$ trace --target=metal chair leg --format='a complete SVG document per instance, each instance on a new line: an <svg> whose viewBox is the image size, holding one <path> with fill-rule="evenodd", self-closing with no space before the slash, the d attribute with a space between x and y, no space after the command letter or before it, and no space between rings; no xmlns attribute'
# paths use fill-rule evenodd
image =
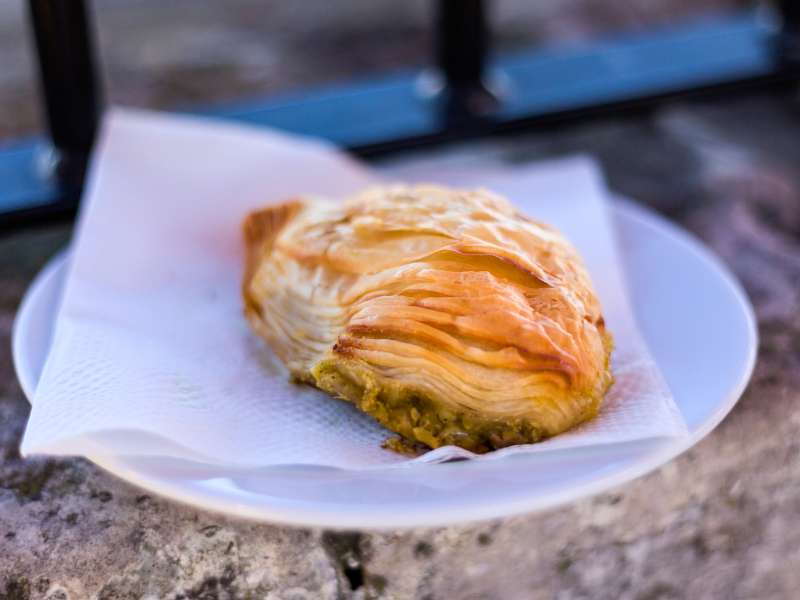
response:
<svg viewBox="0 0 800 600"><path fill-rule="evenodd" d="M77 201L82 190L87 161L96 132L101 106L95 69L93 39L87 17L86 7L83 0L30 0L30 11L38 53L47 120L55 153L54 168L63 201Z"/></svg>
<svg viewBox="0 0 800 600"><path fill-rule="evenodd" d="M496 106L497 100L484 84L484 72L489 39L489 30L486 17L485 2L481 0L440 0L439 8L437 49L438 61L446 82L442 97L446 119L451 128L489 117Z"/></svg>

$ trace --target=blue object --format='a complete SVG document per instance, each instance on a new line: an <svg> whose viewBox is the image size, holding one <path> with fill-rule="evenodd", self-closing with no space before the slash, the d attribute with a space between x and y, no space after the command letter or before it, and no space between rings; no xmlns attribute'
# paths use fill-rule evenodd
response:
<svg viewBox="0 0 800 600"><path fill-rule="evenodd" d="M37 153L44 147L44 140L31 138L7 144L0 145L0 213L9 213L21 210L42 207L52 203L58 194L54 184L46 180L37 173L36 164Z"/></svg>
<svg viewBox="0 0 800 600"><path fill-rule="evenodd" d="M712 19L672 26L660 30L626 35L576 48L548 48L499 56L489 64L489 72L500 75L507 84L493 113L468 123L446 122L440 100L422 92L419 73L410 72L256 100L206 108L192 113L273 127L292 132L325 138L364 156L422 144L543 123L652 103L680 95L781 79L789 76L779 61L776 49L776 30L752 12L728 14ZM42 140L28 140L0 146L0 223L45 212L48 206L63 208L53 187L37 179L32 165L36 144Z"/></svg>

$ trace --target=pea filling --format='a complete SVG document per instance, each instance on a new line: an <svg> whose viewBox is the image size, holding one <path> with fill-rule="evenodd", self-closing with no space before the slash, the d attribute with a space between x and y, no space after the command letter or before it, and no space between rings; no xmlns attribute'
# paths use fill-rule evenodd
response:
<svg viewBox="0 0 800 600"><path fill-rule="evenodd" d="M312 369L309 383L335 397L348 401L377 420L391 430L414 442L421 442L433 448L448 445L455 445L477 453L483 453L514 445L535 443L548 436L543 428L534 421L523 419L496 419L465 409L455 409L434 401L423 391L410 389L403 383L390 381L378 382L373 374L364 369L323 360Z"/></svg>

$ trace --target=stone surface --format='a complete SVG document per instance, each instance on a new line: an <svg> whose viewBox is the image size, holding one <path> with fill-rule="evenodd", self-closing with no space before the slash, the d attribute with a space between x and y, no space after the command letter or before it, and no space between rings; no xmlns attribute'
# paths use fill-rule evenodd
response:
<svg viewBox="0 0 800 600"><path fill-rule="evenodd" d="M65 226L20 233L0 239L0 568L0 599L207 599L286 598L461 600L518 599L621 599L625 600L726 599L782 600L800 597L800 202L800 104L794 91L668 106L649 115L592 122L543 133L527 133L417 153L391 160L430 160L465 165L498 161L516 163L585 150L601 158L612 188L653 205L700 235L735 270L752 298L759 317L762 347L753 380L737 406L715 431L689 451L645 477L604 494L549 511L482 524L392 532L335 532L266 525L228 518L155 497L110 476L83 460L21 459L16 450L29 410L13 375L8 343L15 306L35 271L70 235Z"/></svg>

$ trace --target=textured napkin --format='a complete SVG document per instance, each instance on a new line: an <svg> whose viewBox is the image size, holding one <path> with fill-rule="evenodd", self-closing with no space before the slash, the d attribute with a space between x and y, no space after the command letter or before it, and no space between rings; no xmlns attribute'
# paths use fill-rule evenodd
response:
<svg viewBox="0 0 800 600"><path fill-rule="evenodd" d="M305 193L340 198L381 180L380 172L369 170L327 143L271 131L189 117L116 109L107 113L96 147L71 254L71 264L52 346L36 393L22 448L24 454L165 456L241 466L307 464L362 469L475 456L457 448L441 448L412 460L379 447L391 432L350 405L310 388L290 383L285 369L265 342L252 333L243 316L240 289L242 270L241 222L249 211ZM580 157L506 170L406 173L407 181L436 181L462 187L486 187L507 196L523 213L556 225L575 245L586 261L616 345L611 362L616 379L596 419L543 443L506 449L479 457L485 461L506 454L684 436L687 430L668 390L639 336L627 298L600 171L590 158Z"/></svg>

